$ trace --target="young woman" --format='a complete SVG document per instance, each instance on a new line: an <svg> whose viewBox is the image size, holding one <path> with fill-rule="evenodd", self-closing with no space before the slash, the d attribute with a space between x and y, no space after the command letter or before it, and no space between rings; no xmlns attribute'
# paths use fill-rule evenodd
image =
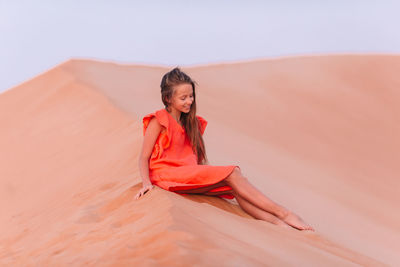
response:
<svg viewBox="0 0 400 267"><path fill-rule="evenodd" d="M241 173L240 167L236 165L220 166L208 165L204 142L202 138L207 122L204 118L196 114L196 105L195 86L196 82L178 68L174 68L163 76L161 83L161 97L165 108L158 110L143 117L143 130L144 138L139 161L139 165L143 186L134 198L137 199L152 189L154 184L164 189L180 194L200 194L211 195L230 199L235 198L243 210L255 218L285 227L291 227L301 230L309 230L314 231L313 227L304 222L299 216L271 200L251 184L247 178Z"/></svg>

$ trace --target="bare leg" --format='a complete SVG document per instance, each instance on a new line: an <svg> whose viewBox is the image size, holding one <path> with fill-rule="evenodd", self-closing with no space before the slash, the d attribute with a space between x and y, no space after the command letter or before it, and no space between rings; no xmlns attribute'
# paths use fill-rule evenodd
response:
<svg viewBox="0 0 400 267"><path fill-rule="evenodd" d="M275 215L281 220L290 225L300 230L314 230L311 226L306 223L297 215L271 200L251 184L246 177L243 176L238 168L235 168L234 170L225 180L229 186L231 186L235 193L255 206L266 211Z"/></svg>
<svg viewBox="0 0 400 267"><path fill-rule="evenodd" d="M292 227L274 215L264 210L259 208L238 195L239 194L233 193L234 194L237 201L242 209L249 214L255 218L269 222L273 224L287 228L291 228Z"/></svg>

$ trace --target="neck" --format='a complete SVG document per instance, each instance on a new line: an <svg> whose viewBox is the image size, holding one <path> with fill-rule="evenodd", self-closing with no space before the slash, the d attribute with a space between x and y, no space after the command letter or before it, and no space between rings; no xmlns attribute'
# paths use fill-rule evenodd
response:
<svg viewBox="0 0 400 267"><path fill-rule="evenodd" d="M171 112L169 112L172 116L173 117L174 117L177 122L181 122L180 121L181 112L175 109L171 108Z"/></svg>

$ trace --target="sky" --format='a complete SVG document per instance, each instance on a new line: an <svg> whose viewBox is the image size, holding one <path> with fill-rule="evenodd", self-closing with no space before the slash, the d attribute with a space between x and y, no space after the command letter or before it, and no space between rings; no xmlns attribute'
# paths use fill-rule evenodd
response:
<svg viewBox="0 0 400 267"><path fill-rule="evenodd" d="M344 53L400 53L400 17L397 13L400 9L400 1L356 0L338 0L334 1L302 0L261 1L253 0L184 0L149 0L145 1L125 0L0 0L0 93L36 76L62 62L71 58L82 58L118 62L126 64L144 64L170 66L188 66L297 55Z"/></svg>

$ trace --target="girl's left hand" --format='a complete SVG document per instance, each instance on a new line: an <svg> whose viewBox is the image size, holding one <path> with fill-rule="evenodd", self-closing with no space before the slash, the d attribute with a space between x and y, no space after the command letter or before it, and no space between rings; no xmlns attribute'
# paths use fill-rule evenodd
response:
<svg viewBox="0 0 400 267"><path fill-rule="evenodd" d="M152 185L147 185L143 186L141 190L136 194L134 198L137 199L138 199L148 191L149 191L155 187L151 184Z"/></svg>

